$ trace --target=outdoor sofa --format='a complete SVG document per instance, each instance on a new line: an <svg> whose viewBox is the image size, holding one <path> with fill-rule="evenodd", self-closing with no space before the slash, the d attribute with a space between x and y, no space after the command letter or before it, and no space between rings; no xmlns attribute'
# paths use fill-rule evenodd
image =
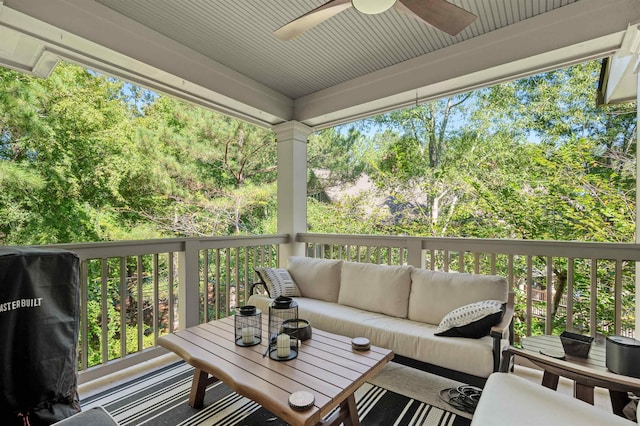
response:
<svg viewBox="0 0 640 426"><path fill-rule="evenodd" d="M256 269L268 294L252 294L246 304L260 308L267 316L272 299L279 296L292 297L298 304L299 318L308 320L312 327L350 337L366 337L374 345L392 349L396 355L395 360L455 379L482 386L491 373L499 369L502 349L508 345L513 314L513 296L504 277L450 272L441 272L407 266L393 266L293 256L289 258L287 269L260 268Z"/></svg>

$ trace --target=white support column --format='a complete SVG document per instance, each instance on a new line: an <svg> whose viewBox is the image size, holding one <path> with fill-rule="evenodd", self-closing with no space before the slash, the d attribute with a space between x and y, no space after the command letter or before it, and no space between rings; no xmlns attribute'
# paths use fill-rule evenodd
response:
<svg viewBox="0 0 640 426"><path fill-rule="evenodd" d="M610 59L603 100L604 103L617 102L623 102L631 100L635 91L636 102L640 102L640 25L636 23L629 26L624 36L620 48ZM635 229L635 243L640 245L640 153L636 149L636 206ZM636 262L635 297L635 333L637 338L640 332L640 262ZM637 105L636 113L638 122L640 122L640 112ZM640 140L640 128L636 134L636 141Z"/></svg>
<svg viewBox="0 0 640 426"><path fill-rule="evenodd" d="M277 134L278 161L277 184L277 225L279 234L289 234L293 240L288 244L280 246L280 258L284 267L289 256L305 256L304 244L295 242L295 236L300 232L307 232L307 138L312 132L311 128L297 121L290 121L274 126L272 130Z"/></svg>
<svg viewBox="0 0 640 426"><path fill-rule="evenodd" d="M184 251L178 253L178 279L179 283L178 292L179 304L178 302L179 329L183 329L193 326L200 324L199 307L200 309L199 288L200 283L199 270L199 256L200 246L197 241L187 239L184 247Z"/></svg>

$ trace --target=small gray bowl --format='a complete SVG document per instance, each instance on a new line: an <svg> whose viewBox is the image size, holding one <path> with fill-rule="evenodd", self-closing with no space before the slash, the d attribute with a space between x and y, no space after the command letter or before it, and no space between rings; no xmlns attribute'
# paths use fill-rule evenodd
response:
<svg viewBox="0 0 640 426"><path fill-rule="evenodd" d="M292 319L288 320L285 320L282 325L285 333L293 337L296 337L302 341L309 340L312 336L312 329L309 321L302 319Z"/></svg>

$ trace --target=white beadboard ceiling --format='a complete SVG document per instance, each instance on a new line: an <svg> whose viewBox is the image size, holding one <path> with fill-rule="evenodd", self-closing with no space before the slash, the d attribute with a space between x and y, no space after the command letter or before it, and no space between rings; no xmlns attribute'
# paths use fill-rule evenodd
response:
<svg viewBox="0 0 640 426"><path fill-rule="evenodd" d="M291 41L284 42L272 35L273 31L293 19L323 4L326 0L291 0L285 1L249 0L97 0L102 4L245 75L294 99L452 45L575 2L574 0L450 0L455 4L475 14L479 18L455 38L393 9L378 15L366 15L350 8Z"/></svg>
<svg viewBox="0 0 640 426"><path fill-rule="evenodd" d="M640 0L449 0L479 17L475 22L454 37L392 9L379 15L363 15L351 7L291 41L281 41L271 33L280 26L326 2L319 0L0 0L0 64L44 76L59 59L79 63L263 126L295 120L316 129L331 126L376 113L584 60L618 53L640 18Z"/></svg>

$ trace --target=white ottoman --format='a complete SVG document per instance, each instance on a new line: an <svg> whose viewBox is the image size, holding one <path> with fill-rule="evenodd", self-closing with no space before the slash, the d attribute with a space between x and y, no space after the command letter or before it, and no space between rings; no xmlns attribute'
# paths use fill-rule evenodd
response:
<svg viewBox="0 0 640 426"><path fill-rule="evenodd" d="M592 426L632 426L636 423L569 396L552 390L512 374L504 373L493 373L488 378L472 420L472 426L528 426L552 425L565 426L571 425Z"/></svg>

